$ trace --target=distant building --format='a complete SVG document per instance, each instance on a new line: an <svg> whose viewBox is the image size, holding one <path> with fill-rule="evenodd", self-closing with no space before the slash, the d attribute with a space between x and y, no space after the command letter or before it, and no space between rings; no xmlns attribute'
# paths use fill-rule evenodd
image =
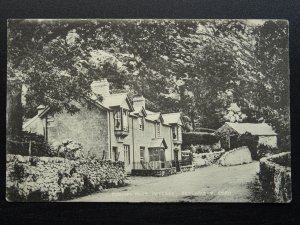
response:
<svg viewBox="0 0 300 225"><path fill-rule="evenodd" d="M72 115L66 112L51 114L51 110L47 107L42 106L38 107L38 114L23 125L23 129L29 131L44 135L46 140L50 143L60 143L66 139L71 139L82 144L85 150L101 158L104 157L116 161L124 161L126 166L126 170L129 171L135 167L140 167L140 163L147 162L154 166L160 168L164 166L166 161L173 161L178 162L181 158L182 128L181 114L177 113L163 114L159 112L152 112L145 109L145 99L142 95L134 98L132 103L126 93L116 94L110 94L108 81L105 79L100 81L94 81L91 87L94 94L99 94L103 96L103 100L101 103L95 95L83 98L78 102L74 102L81 111Z"/></svg>
<svg viewBox="0 0 300 225"><path fill-rule="evenodd" d="M265 123L235 123L227 122L215 132L219 133L222 136L221 141L222 146L226 149L229 149L237 147L237 141L239 136L246 133L247 132L253 135L258 137L258 144L261 144L269 146L275 148L277 147L277 135L274 131L271 126Z"/></svg>

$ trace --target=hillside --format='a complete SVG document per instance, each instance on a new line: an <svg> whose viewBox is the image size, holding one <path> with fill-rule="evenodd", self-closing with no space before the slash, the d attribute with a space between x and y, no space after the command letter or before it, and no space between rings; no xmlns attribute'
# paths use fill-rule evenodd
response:
<svg viewBox="0 0 300 225"><path fill-rule="evenodd" d="M271 124L279 135L280 145L284 148L289 147L289 89L288 66L288 26L286 21L208 20L17 20L9 22L8 55L8 84L10 90L20 90L20 85L26 85L28 89L25 98L24 112L27 117L32 116L39 104L49 105L57 111L64 109L74 112L78 109L70 102L91 91L89 86L92 80L107 77L115 89L128 89L131 95L142 94L148 99L147 106L150 110L163 112L182 111L185 119L185 128L191 130L197 126L215 129L233 116L240 122L257 122L264 121Z"/></svg>

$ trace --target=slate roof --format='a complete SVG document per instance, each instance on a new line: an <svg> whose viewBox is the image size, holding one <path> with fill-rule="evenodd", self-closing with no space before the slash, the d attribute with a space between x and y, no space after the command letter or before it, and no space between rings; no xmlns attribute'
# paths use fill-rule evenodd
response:
<svg viewBox="0 0 300 225"><path fill-rule="evenodd" d="M149 148L162 148L160 147L168 148L164 138L155 138L151 139L149 146Z"/></svg>
<svg viewBox="0 0 300 225"><path fill-rule="evenodd" d="M169 124L176 124L180 123L181 114L179 113L170 113L166 114L162 114L162 115L164 122L164 123Z"/></svg>
<svg viewBox="0 0 300 225"><path fill-rule="evenodd" d="M51 108L47 107L44 107L43 105L44 110L42 111L32 118L28 120L24 123L23 122L22 129L26 129L26 127L33 123L35 121L39 118L43 117L49 110ZM41 104L38 108L42 107L42 106Z"/></svg>
<svg viewBox="0 0 300 225"><path fill-rule="evenodd" d="M149 114L147 113L146 119L153 121L158 121L161 115L159 112L157 113Z"/></svg>
<svg viewBox="0 0 300 225"><path fill-rule="evenodd" d="M109 96L107 96L103 99L102 104L105 106L110 107L119 106L123 105L126 101L127 97L127 94L122 93L120 94L112 94Z"/></svg>
<svg viewBox="0 0 300 225"><path fill-rule="evenodd" d="M264 135L266 136L271 135L269 136L277 135L274 131L271 126L265 123L233 123L227 122L225 123L237 132L237 133L242 134L246 133L247 132L251 133L253 135L264 136Z"/></svg>
<svg viewBox="0 0 300 225"><path fill-rule="evenodd" d="M97 100L97 97L94 95L90 96L91 99L95 101L99 104L105 108L109 109L110 107L119 106L124 106L128 103L130 106L131 107L127 109L132 109L132 107L128 100L128 102L126 104L126 102L128 99L127 94L125 93L120 93L116 94L111 94L110 96L106 96L104 97L102 102Z"/></svg>

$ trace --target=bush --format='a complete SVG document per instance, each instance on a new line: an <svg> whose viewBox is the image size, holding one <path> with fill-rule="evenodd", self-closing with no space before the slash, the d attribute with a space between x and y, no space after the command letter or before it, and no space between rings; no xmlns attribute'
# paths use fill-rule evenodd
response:
<svg viewBox="0 0 300 225"><path fill-rule="evenodd" d="M125 171L124 162L113 162L109 160L105 161L98 159L90 159L70 160L57 157L32 157L16 155L7 155L7 178L6 187L7 199L11 201L49 201L64 200L100 191L105 188L124 186L126 177Z"/></svg>
<svg viewBox="0 0 300 225"><path fill-rule="evenodd" d="M257 147L257 156L260 160L260 158L269 156L274 154L278 154L280 152L278 148L274 148L263 144L259 144Z"/></svg>
<svg viewBox="0 0 300 225"><path fill-rule="evenodd" d="M73 141L68 139L68 140L63 141L63 143L62 144L57 146L56 150L53 151L56 152L57 156L69 159L70 160L75 160L79 159L84 158L83 147L80 143L74 142Z"/></svg>
<svg viewBox="0 0 300 225"><path fill-rule="evenodd" d="M207 153L211 152L211 150L210 146L204 145L199 145L201 146L197 146L196 149L196 153L198 154L203 153Z"/></svg>

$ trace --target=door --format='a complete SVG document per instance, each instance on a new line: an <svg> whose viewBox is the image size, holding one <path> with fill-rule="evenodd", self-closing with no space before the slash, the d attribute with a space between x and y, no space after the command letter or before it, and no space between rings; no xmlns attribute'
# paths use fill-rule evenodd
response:
<svg viewBox="0 0 300 225"><path fill-rule="evenodd" d="M112 160L117 161L118 161L119 155L118 148L117 147L113 147L112 152Z"/></svg>
<svg viewBox="0 0 300 225"><path fill-rule="evenodd" d="M181 169L180 168L178 157L178 153L179 151L178 150L174 150L174 160L177 173L178 171L179 173Z"/></svg>
<svg viewBox="0 0 300 225"><path fill-rule="evenodd" d="M124 158L125 166L128 166L130 163L130 146L128 145L124 145Z"/></svg>

